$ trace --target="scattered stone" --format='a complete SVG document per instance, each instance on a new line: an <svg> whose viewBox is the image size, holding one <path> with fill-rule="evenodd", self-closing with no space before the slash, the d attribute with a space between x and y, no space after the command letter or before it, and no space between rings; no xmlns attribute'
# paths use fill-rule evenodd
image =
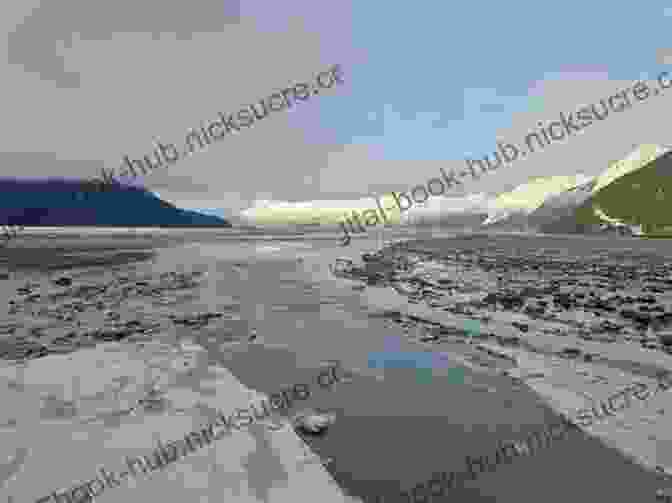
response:
<svg viewBox="0 0 672 503"><path fill-rule="evenodd" d="M11 323L0 329L0 359L19 361L45 356L52 353L64 354L107 341L135 340L139 340L159 331L162 325L155 320L125 320L121 306L125 301L137 296L155 296L166 290L178 290L197 286L195 279L205 273L185 273L171 272L160 275L147 275L141 278L118 275L118 271L114 271L114 278L94 284L75 285L72 277L64 275L48 282L49 292L44 296L37 290L43 286L38 283L28 282L17 289L17 298L8 300L8 315L22 314L50 320L42 327L26 327L24 332L19 332L16 328L24 328L21 323ZM103 326L82 326L82 320L78 319L81 313L94 314L97 309L103 315L94 319L103 321ZM207 323L210 319L220 317L221 313L206 313L195 317L196 323ZM89 315L86 324L92 323ZM187 318L186 323L195 321ZM180 323L180 317L173 315Z"/></svg>
<svg viewBox="0 0 672 503"><path fill-rule="evenodd" d="M574 358L579 357L582 353L581 349L575 348L564 348L561 353L562 356L565 356L570 358Z"/></svg>
<svg viewBox="0 0 672 503"><path fill-rule="evenodd" d="M71 286L72 284L72 279L64 276L57 279L52 282L54 285L59 286Z"/></svg>
<svg viewBox="0 0 672 503"><path fill-rule="evenodd" d="M295 430L300 433L314 435L322 435L326 433L328 427L334 424L337 416L333 413L327 414L321 414L311 409L295 414L292 420L292 424Z"/></svg>
<svg viewBox="0 0 672 503"><path fill-rule="evenodd" d="M510 324L513 326L517 328L521 331L527 333L529 330L529 325L515 321L514 321Z"/></svg>
<svg viewBox="0 0 672 503"><path fill-rule="evenodd" d="M332 268L332 274L359 282L357 290L371 286L391 286L411 304L425 303L428 307L455 314L484 319L488 311L496 311L499 320L502 312L519 312L522 318L510 324L520 332L523 339L538 334L530 328L541 325L524 320L539 320L555 322L553 328L541 326L539 332L561 337L573 336L601 343L625 341L641 344L649 349L672 353L672 336L667 333L672 325L672 302L660 300L660 293L668 293L672 288L672 264L663 263L653 266L639 266L629 257L618 262L608 261L604 254L585 259L568 260L543 250L528 256L514 256L490 246L456 249L446 253L427 252L397 243L363 257L360 265L348 259L342 259L342 268ZM449 334L463 340L457 327L442 327L418 337L421 342L441 345ZM403 317L394 320L409 334L417 334L410 328L418 325L428 326L426 321ZM583 355L578 348L568 348L564 356L577 358ZM654 330L647 339L641 335L645 329ZM582 357L588 361L598 355L587 354ZM505 341L496 337L499 345ZM480 274L484 279L473 279Z"/></svg>
<svg viewBox="0 0 672 503"><path fill-rule="evenodd" d="M204 326L212 319L224 317L224 313L213 313L207 312L205 313L200 313L178 317L174 315L169 315L174 325L197 326Z"/></svg>

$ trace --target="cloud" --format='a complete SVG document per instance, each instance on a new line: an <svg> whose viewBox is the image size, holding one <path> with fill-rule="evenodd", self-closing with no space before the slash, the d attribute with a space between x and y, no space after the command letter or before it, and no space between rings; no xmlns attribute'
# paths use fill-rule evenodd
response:
<svg viewBox="0 0 672 503"><path fill-rule="evenodd" d="M215 0L199 0L197 8L187 2L166 2L159 0L146 0L140 3L129 0L119 0L115 2L82 0L63 0L59 2L42 2L31 11L17 29L9 34L7 41L8 59L10 63L23 66L25 71L38 73L41 79L54 81L62 88L80 88L80 72L66 70L64 58L58 48L71 49L75 41L98 40L111 40L117 33L150 33L156 41L161 33L174 33L178 39L189 40L194 33L221 32L224 25L237 23L240 16L238 2Z"/></svg>
<svg viewBox="0 0 672 503"><path fill-rule="evenodd" d="M659 48L656 52L656 58L658 63L665 65L672 64L672 48Z"/></svg>

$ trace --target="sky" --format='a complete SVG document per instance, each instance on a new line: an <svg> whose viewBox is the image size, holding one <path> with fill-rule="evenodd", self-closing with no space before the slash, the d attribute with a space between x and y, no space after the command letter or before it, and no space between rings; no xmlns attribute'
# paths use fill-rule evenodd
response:
<svg viewBox="0 0 672 503"><path fill-rule="evenodd" d="M667 34L672 22L672 7L657 1L621 4L570 0L552 3L522 1L499 3L426 1L414 2L287 0L280 2L194 0L190 2L62 0L58 2L4 0L0 24L6 35L1 72L4 88L1 119L2 176L99 177L101 168L118 170L124 155L135 158L151 153L154 139L181 144L188 130L216 118L218 112L232 113L296 82L307 82L333 65L340 64L344 82L288 110L276 112L237 135L227 137L196 154L135 181L184 208L221 208L234 213L262 199L287 201L356 199L373 193L404 190L438 175L440 169L462 168L465 157L482 157L495 151L497 140L518 142L541 121L546 123L634 84L638 79L653 79L672 64L672 45ZM641 143L672 143L666 118L672 106L672 89L668 94L637 103L634 107L465 186L465 192L502 192L535 176L597 174Z"/></svg>

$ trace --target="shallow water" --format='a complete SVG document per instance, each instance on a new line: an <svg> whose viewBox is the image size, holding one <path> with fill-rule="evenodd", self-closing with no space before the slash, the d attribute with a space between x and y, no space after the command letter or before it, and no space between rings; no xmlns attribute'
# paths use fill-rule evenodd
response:
<svg viewBox="0 0 672 503"><path fill-rule="evenodd" d="M242 321L235 329L241 332L255 329L260 342L231 349L212 342L211 334L199 336L196 341L207 348L211 358L226 366L247 386L270 394L289 384L306 382L322 361L340 360L345 368L358 369L352 382L329 392L317 393L303 405L337 412L337 422L324 437L307 440L321 456L335 459L326 468L346 491L368 499L382 493L396 494L430 478L434 471L464 471L466 456L491 455L499 441L520 438L556 420L554 414L529 390L512 385L505 379L464 371L465 385L452 382L446 369L437 369L431 381L417 378L415 369L368 369L368 353L384 350L390 336L403 336L402 331L381 319L369 318L365 295L352 289L352 283L331 277L327 266L336 258L373 250L379 243L374 239L360 239L344 249L327 240L320 240L198 244L162 251L156 263L161 268L180 263L191 269L197 261L210 270L207 290L200 299L202 309L223 309L220 300L234 299ZM656 479L600 443L579 433L566 440L510 465L503 465L450 495L464 501L530 502L535 501L640 501L654 493ZM570 252L564 241L539 237L539 243L525 242L528 249L562 243L564 253L581 255L595 247L594 240L576 239L577 252ZM400 338L399 351L423 351L422 347Z"/></svg>

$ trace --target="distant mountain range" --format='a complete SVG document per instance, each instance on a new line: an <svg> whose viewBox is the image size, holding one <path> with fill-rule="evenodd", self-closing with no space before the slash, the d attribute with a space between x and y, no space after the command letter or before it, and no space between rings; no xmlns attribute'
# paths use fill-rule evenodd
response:
<svg viewBox="0 0 672 503"><path fill-rule="evenodd" d="M0 178L0 224L7 225L40 226L109 226L132 227L232 227L228 221L219 217L179 208L161 199L155 194L145 189L119 183L107 184L104 191L95 190L89 181L77 179L51 178L29 179L4 178Z"/></svg>
<svg viewBox="0 0 672 503"><path fill-rule="evenodd" d="M573 233L590 234L616 231L621 234L639 234L649 237L672 237L672 150L654 144L645 144L638 147L622 160L612 163L598 176L581 175L536 177L510 190L497 194L478 193L459 197L434 197L403 212L397 210L390 195L382 196L384 208L395 207L389 218L390 224L416 227L431 226L477 230L516 230L549 233ZM251 225L312 223L318 227L329 228L353 210L359 211L363 208L376 208L375 199L297 202L261 201L240 215Z"/></svg>
<svg viewBox="0 0 672 503"><path fill-rule="evenodd" d="M339 222L343 221L344 216L350 216L353 211L360 213L366 210L373 209L378 211L375 197L369 197L355 200L327 200L292 202L261 200L256 201L253 206L242 211L239 216L240 220L247 225L268 229L292 229L309 231L314 230L340 230ZM400 212L396 210L394 201L388 193L380 197L380 204L387 209L386 214L389 223L397 226L400 222Z"/></svg>
<svg viewBox="0 0 672 503"><path fill-rule="evenodd" d="M639 146L622 160L610 164L603 172L596 176L583 175L540 177L531 180L484 203L486 215L479 227L485 230L516 230L554 234L597 234L609 232L650 237L672 237L672 153L670 149L653 144L645 144Z"/></svg>

